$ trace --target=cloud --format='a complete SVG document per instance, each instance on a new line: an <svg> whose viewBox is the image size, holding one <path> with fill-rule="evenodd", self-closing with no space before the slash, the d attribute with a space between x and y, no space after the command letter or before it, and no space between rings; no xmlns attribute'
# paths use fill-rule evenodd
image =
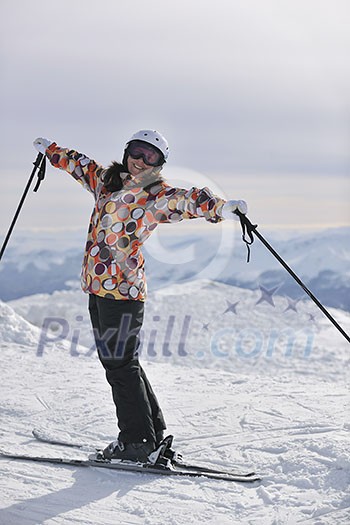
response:
<svg viewBox="0 0 350 525"><path fill-rule="evenodd" d="M40 0L2 0L0 7L2 24L0 57L2 73L0 99L2 116L0 127L2 170L27 170L34 153L31 141L40 134L95 157L105 164L121 156L124 143L134 130L145 127L159 128L168 138L171 146L169 163L207 172L260 172L277 174L281 177L296 173L345 175L349 170L349 109L350 75L348 65L350 34L346 23L350 10L348 0L284 0L246 0L241 2L229 0L156 0L124 2L111 0L61 0L59 4Z"/></svg>

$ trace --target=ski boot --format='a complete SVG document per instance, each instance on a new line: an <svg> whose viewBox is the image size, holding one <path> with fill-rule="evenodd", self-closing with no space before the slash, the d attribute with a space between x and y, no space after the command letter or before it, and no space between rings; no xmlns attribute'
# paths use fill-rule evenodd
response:
<svg viewBox="0 0 350 525"><path fill-rule="evenodd" d="M155 448L155 444L146 441L139 443L124 443L117 439L111 443L103 450L102 455L102 459L113 460L113 459L124 460L146 463L149 461L148 456L153 452Z"/></svg>

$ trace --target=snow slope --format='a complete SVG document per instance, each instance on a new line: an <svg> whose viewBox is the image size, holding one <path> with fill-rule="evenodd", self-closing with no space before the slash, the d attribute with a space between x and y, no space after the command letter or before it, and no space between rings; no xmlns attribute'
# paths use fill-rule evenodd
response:
<svg viewBox="0 0 350 525"><path fill-rule="evenodd" d="M273 295L270 303L259 293L201 279L184 286L175 285L151 294L148 301L142 352L143 362L163 408L170 432L174 434L176 446L186 457L200 462L209 457L214 465L257 470L263 477L263 482L247 486L215 480L158 478L150 475L81 469L0 459L0 523L8 525L67 524L95 525L136 524L156 525L207 524L318 525L349 523L349 492L350 471L348 403L349 399L347 369L349 345L308 300L292 306L286 298ZM24 298L10 304L0 303L1 379L1 421L0 448L8 451L83 457L85 452L36 442L31 436L32 427L38 426L59 432L61 428L69 435L97 445L108 443L116 434L113 405L103 371L93 350L86 311L86 297L77 290ZM348 332L350 315L340 310L331 311Z"/></svg>

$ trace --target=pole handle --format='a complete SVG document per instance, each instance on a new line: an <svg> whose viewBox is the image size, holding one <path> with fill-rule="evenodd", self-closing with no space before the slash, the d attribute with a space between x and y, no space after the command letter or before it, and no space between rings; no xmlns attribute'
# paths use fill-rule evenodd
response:
<svg viewBox="0 0 350 525"><path fill-rule="evenodd" d="M35 190L36 192L41 181L44 177L45 173L45 156L39 152L34 162L33 161L34 167L28 181L14 216L9 229L6 236L0 251L0 262L4 253L14 228L23 205L28 192L36 172L39 167L40 169L38 182Z"/></svg>

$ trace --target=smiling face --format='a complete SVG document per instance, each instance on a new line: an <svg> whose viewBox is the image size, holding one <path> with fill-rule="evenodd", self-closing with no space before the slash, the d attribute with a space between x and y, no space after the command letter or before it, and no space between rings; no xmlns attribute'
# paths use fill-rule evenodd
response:
<svg viewBox="0 0 350 525"><path fill-rule="evenodd" d="M144 162L142 158L136 159L133 158L129 155L127 159L127 164L128 172L134 177L138 176L141 173L147 170L152 170L152 167L151 167Z"/></svg>

